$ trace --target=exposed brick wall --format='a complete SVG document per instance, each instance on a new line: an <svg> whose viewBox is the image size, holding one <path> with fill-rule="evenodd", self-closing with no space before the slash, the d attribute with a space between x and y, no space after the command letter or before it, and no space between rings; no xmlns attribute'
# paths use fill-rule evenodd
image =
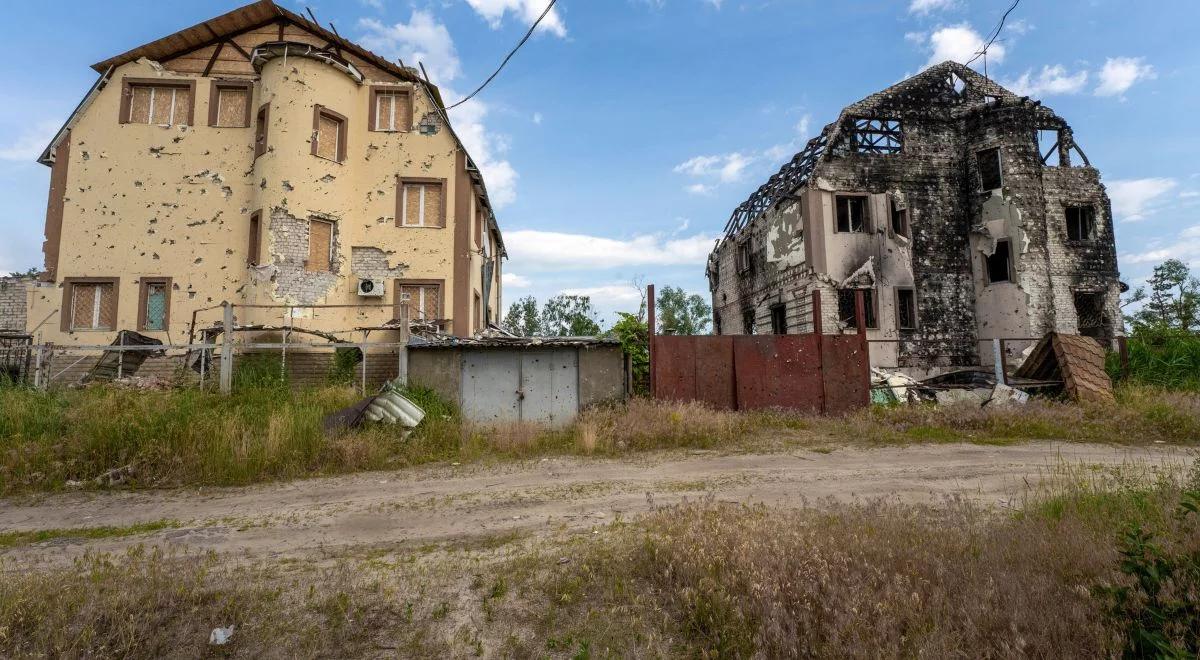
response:
<svg viewBox="0 0 1200 660"><path fill-rule="evenodd" d="M27 318L27 288L32 282L31 278L2 277L0 281L0 330L15 331L22 332L26 330Z"/></svg>
<svg viewBox="0 0 1200 660"><path fill-rule="evenodd" d="M302 304L314 304L326 296L333 288L343 267L339 239L339 224L333 221L333 256L330 272L311 272L306 270L306 263L309 257L309 219L295 217L283 208L274 208L271 213L269 231L271 260L275 268L275 281L276 297ZM316 219L337 220L333 218L321 217Z"/></svg>

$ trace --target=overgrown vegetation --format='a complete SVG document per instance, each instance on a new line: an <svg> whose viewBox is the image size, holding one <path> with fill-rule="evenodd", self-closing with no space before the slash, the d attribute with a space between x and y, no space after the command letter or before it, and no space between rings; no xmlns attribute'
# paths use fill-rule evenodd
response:
<svg viewBox="0 0 1200 660"><path fill-rule="evenodd" d="M236 625L232 642L218 651L224 656L558 657L1195 657L1200 596L1200 518L1193 509L1198 486L1169 473L1154 481L1123 474L1101 480L1067 481L1050 501L1030 500L1016 515L950 500L928 508L883 501L788 509L703 502L663 508L641 520L544 540L507 538L478 546L376 549L368 557L249 563L210 556L175 556L136 548L121 558L88 556L69 567L8 571L0 586L0 656L205 656L211 628Z"/></svg>
<svg viewBox="0 0 1200 660"><path fill-rule="evenodd" d="M290 390L271 361L242 361L236 396L227 397L195 390L143 391L101 386L48 392L0 387L0 495L77 486L97 487L96 478L117 469L123 482L135 486L234 485L352 471L397 468L428 463L523 458L555 454L618 455L642 451L686 448L771 451L791 448L941 442L1009 443L1030 440L1061 440L1135 444L1159 441L1192 445L1200 441L1200 395L1142 387L1119 387L1116 406L1035 401L1021 407L979 408L971 405L871 408L840 419L767 412L745 413L712 410L697 404L668 403L636 398L627 403L588 410L570 427L549 430L527 425L478 426L462 422L454 407L427 389L413 388L408 394L427 412L424 422L406 439L392 426L371 424L327 438L320 423L325 415L361 399L352 387Z"/></svg>

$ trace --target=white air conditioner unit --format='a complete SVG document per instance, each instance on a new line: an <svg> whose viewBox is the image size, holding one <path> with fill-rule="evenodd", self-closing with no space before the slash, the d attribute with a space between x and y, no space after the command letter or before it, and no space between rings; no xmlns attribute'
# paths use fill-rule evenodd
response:
<svg viewBox="0 0 1200 660"><path fill-rule="evenodd" d="M364 297L383 297L385 293L385 284L383 280L365 279L360 279L358 284L357 295Z"/></svg>

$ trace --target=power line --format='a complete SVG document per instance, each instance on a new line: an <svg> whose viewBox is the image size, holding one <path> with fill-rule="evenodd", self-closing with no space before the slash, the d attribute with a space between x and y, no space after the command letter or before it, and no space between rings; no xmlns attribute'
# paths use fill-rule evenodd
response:
<svg viewBox="0 0 1200 660"><path fill-rule="evenodd" d="M477 88L466 97L447 108L449 110L459 106L471 99L484 89L494 79L495 79L508 62L529 39L543 19L548 15L555 5L558 0L551 0L546 8L515 47L507 55L496 70Z"/></svg>
<svg viewBox="0 0 1200 660"><path fill-rule="evenodd" d="M988 50L995 41L1004 27L1006 20L1011 13L1019 4L1020 0L1015 0L1004 14L996 27L992 33L986 45L981 50L977 52L973 58L964 64L968 66L981 56L985 56Z"/></svg>

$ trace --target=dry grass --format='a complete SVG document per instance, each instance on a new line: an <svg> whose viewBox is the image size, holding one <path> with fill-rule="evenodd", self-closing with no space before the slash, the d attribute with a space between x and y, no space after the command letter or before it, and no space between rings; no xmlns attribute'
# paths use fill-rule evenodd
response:
<svg viewBox="0 0 1200 660"><path fill-rule="evenodd" d="M211 628L237 624L234 639L220 654L237 657L613 657L1104 657L1121 653L1126 622L1111 617L1096 587L1129 583L1120 573L1120 531L1136 520L1159 534L1181 553L1200 553L1200 523L1173 515L1181 490L1173 476L1161 476L1150 486L1143 475L1114 475L1090 480L1083 491L1068 478L1053 507L1038 501L1017 515L985 511L958 500L927 508L879 502L789 510L702 503L662 509L640 521L603 528L599 533L544 541L505 537L484 545L372 552L368 557L327 562L248 563L214 557L176 556L137 549L120 558L86 557L70 568L11 570L0 581L0 656L193 657L216 650L205 645Z"/></svg>

